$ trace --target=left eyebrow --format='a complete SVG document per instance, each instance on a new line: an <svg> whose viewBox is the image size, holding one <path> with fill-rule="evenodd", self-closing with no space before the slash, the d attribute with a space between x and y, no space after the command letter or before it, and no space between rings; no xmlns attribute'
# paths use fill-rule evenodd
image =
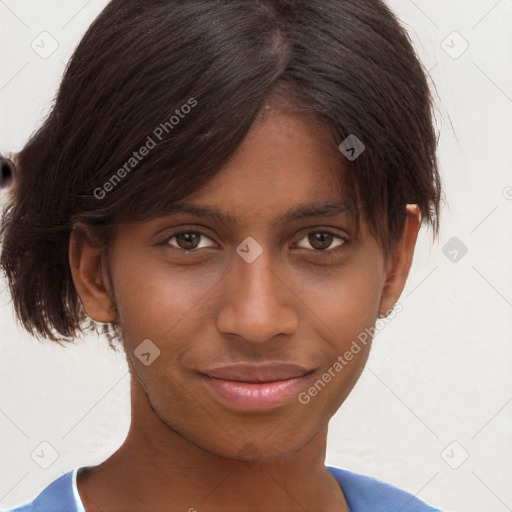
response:
<svg viewBox="0 0 512 512"><path fill-rule="evenodd" d="M357 209L354 203L350 199L332 203L322 203L302 204L295 207L290 210L280 218L273 224L285 224L300 219L319 217L333 217L344 214L354 219L356 218Z"/></svg>
<svg viewBox="0 0 512 512"><path fill-rule="evenodd" d="M281 216L272 224L272 227L289 223L295 220L318 217L332 217L344 214L355 219L357 210L355 204L349 200L341 200L343 201L328 203L313 203L297 205ZM185 213L200 217L218 221L226 225L235 224L237 219L234 216L215 207L183 202L179 202L171 205L167 208L165 214L170 216L174 213Z"/></svg>

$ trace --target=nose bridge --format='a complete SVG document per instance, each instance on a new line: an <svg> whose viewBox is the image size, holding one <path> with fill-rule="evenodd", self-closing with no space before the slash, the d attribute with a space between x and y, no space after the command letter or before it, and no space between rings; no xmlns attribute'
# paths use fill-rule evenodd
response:
<svg viewBox="0 0 512 512"><path fill-rule="evenodd" d="M237 268L236 274L238 279L237 288L237 295L241 295L246 300L250 302L255 302L260 309L263 305L271 306L270 302L277 300L275 295L279 294L278 287L276 282L277 278L271 256L269 251L263 251L255 260L250 263L242 259L236 262Z"/></svg>
<svg viewBox="0 0 512 512"><path fill-rule="evenodd" d="M278 275L275 260L269 250L263 249L260 255L254 260L250 262L237 254L234 261L230 279L230 294L224 298L223 306L219 319L219 330L239 335L250 341L264 341L282 333L291 334L297 327L298 321L296 313L290 301L291 293Z"/></svg>

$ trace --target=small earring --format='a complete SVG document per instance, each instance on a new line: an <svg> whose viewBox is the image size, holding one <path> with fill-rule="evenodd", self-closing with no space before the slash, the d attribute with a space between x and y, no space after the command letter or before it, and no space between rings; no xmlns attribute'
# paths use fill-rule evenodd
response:
<svg viewBox="0 0 512 512"><path fill-rule="evenodd" d="M7 189L11 188L15 180L16 174L16 167L14 163L11 159L4 156L0 154L0 189Z"/></svg>

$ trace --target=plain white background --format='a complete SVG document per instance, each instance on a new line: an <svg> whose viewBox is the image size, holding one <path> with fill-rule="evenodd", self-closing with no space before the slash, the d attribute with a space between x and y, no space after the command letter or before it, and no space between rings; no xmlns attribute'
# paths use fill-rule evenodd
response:
<svg viewBox="0 0 512 512"><path fill-rule="evenodd" d="M404 309L378 333L363 377L330 424L327 463L371 475L405 489L446 510L470 512L503 512L512 510L512 430L511 313L512 307L511 262L512 176L512 103L511 36L512 0L388 0L408 31L437 88L436 100L440 146L439 153L446 200L442 212L441 242L431 245L430 231L422 230L408 283L400 301ZM73 468L101 463L122 444L129 427L129 377L125 359L110 352L106 341L92 336L66 348L33 339L17 327L5 291L5 281L0 281L0 508L11 508L33 498L52 481ZM18 151L48 113L65 65L88 26L105 5L105 0L28 1L0 0L1 53L0 59L0 151ZM53 51L52 55L39 55L32 47ZM38 464L36 453L46 454Z"/></svg>

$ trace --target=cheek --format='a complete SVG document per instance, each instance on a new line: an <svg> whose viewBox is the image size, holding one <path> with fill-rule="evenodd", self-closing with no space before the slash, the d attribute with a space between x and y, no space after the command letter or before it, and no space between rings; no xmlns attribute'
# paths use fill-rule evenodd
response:
<svg viewBox="0 0 512 512"><path fill-rule="evenodd" d="M297 294L312 312L317 319L317 323L324 323L326 328L327 338L338 340L336 344L343 343L356 336L366 328L374 324L380 300L382 275L377 263L357 261L359 263L342 267L335 271L327 273L317 272L303 272L297 282Z"/></svg>
<svg viewBox="0 0 512 512"><path fill-rule="evenodd" d="M198 312L207 301L208 295L222 275L214 272L202 272L193 266L183 266L179 268L160 262L145 262L134 259L116 273L114 277L115 281L116 300L121 319L124 339L133 343L146 338L165 339L173 330L178 331L186 324L190 327L189 317L197 317Z"/></svg>
<svg viewBox="0 0 512 512"><path fill-rule="evenodd" d="M376 313L379 305L382 277L377 264L360 264L346 267L321 278L320 272L315 275L304 273L300 281L300 291L298 295L307 307L302 309L307 312L307 321L318 337L322 356L322 366L317 378L299 397L300 403L316 408L316 412L321 416L330 417L341 405L350 393L360 376L368 359L371 345L370 328L374 326Z"/></svg>

